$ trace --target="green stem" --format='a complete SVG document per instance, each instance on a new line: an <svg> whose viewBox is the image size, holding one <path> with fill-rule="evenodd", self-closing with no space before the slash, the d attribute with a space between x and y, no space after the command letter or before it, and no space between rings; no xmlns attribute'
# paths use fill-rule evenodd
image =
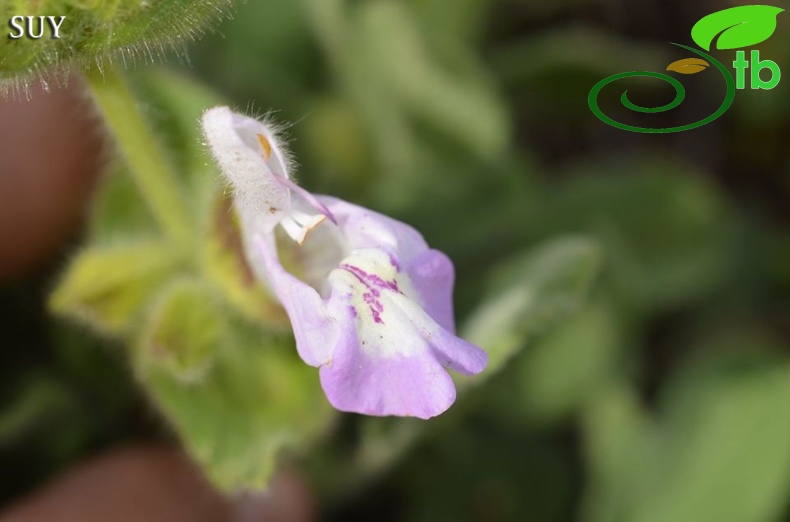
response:
<svg viewBox="0 0 790 522"><path fill-rule="evenodd" d="M155 218L167 236L178 246L186 250L189 246L192 236L187 208L173 170L149 125L137 107L137 101L132 94L120 72L112 67L101 73L94 69L86 75L94 100L112 134L138 188Z"/></svg>

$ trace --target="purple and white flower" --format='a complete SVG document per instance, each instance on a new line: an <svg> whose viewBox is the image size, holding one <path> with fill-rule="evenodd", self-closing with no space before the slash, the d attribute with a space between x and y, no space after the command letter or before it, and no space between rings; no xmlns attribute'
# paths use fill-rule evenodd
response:
<svg viewBox="0 0 790 522"><path fill-rule="evenodd" d="M292 162L273 125L235 113L225 106L206 110L201 123L212 153L234 191L234 203L240 217L246 255L257 276L269 286L289 315L300 357L309 365L319 367L322 385L330 403L339 410L374 415L392 415L430 418L447 410L455 400L455 388L447 369L473 375L485 369L488 357L481 349L455 336L452 304L454 267L446 255L429 247L421 235L410 226L367 209L327 196L314 196L297 185L291 178Z"/></svg>

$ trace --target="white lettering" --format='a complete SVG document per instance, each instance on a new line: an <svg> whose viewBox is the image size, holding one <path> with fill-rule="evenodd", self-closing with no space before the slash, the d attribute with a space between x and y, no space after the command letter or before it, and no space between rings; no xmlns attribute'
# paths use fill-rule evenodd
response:
<svg viewBox="0 0 790 522"><path fill-rule="evenodd" d="M59 32L62 25L65 20L66 16L12 16L8 23L12 30L7 37L10 39L19 39L25 37L32 39L40 39L46 34L47 22L51 30L51 39L59 39L61 36Z"/></svg>
<svg viewBox="0 0 790 522"><path fill-rule="evenodd" d="M24 16L13 16L9 21L10 28L20 31L15 35L13 31L9 34L9 39L18 39L25 35L23 23L24 21Z"/></svg>
<svg viewBox="0 0 790 522"><path fill-rule="evenodd" d="M60 39L59 33L59 29L66 17L64 16L59 16L60 19L56 24L54 16L46 16L49 22L52 29L52 39Z"/></svg>
<svg viewBox="0 0 790 522"><path fill-rule="evenodd" d="M39 39L43 36L45 27L44 20L45 16L34 17L36 16L27 16L27 36L32 39ZM39 22L38 27L39 31L37 35L33 33L34 26L34 22L37 17Z"/></svg>

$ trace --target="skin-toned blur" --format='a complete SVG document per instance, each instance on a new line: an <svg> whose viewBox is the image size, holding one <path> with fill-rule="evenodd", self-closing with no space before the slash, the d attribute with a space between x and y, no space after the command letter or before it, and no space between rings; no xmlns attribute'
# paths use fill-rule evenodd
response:
<svg viewBox="0 0 790 522"><path fill-rule="evenodd" d="M88 208L87 203L100 170L102 151L102 140L95 116L78 80L72 78L66 87L46 93L39 89L34 90L29 101L22 98L0 100L0 120L4 126L0 143L0 253L0 281L28 275L52 261L67 241L77 233Z"/></svg>
<svg viewBox="0 0 790 522"><path fill-rule="evenodd" d="M200 470L176 449L157 446L120 448L92 459L61 476L38 492L12 506L0 516L0 522L106 522L181 522L306 522L315 519L310 494L300 476L289 470L282 471L273 481L268 492L261 496L241 496L235 499L226 498L215 492L201 475Z"/></svg>

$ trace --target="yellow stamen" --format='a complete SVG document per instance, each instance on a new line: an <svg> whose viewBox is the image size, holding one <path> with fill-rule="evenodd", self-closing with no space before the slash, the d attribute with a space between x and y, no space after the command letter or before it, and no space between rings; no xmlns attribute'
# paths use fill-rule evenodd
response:
<svg viewBox="0 0 790 522"><path fill-rule="evenodd" d="M270 158L272 150L269 142L266 137L261 134L256 134L260 145L263 150L264 154L264 158L267 160Z"/></svg>

